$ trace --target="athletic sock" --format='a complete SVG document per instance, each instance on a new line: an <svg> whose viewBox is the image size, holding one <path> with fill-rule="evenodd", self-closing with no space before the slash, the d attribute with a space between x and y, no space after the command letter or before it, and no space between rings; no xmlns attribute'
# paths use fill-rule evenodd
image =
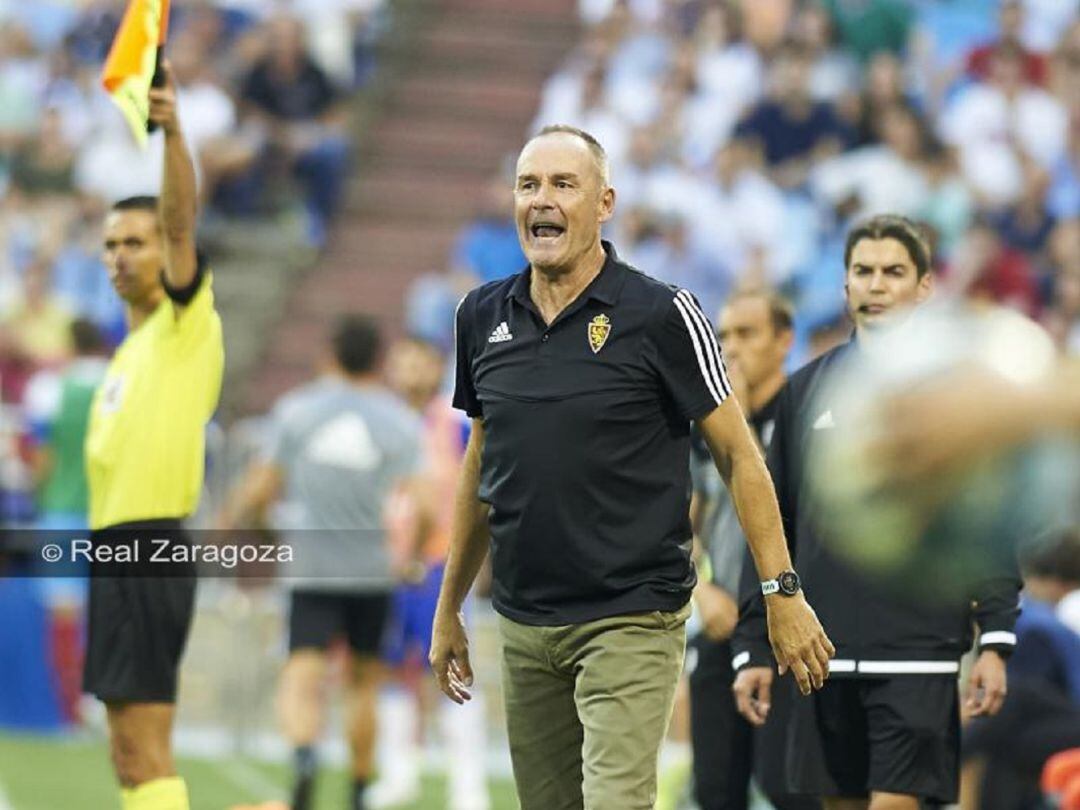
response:
<svg viewBox="0 0 1080 810"><path fill-rule="evenodd" d="M368 781L354 780L352 787L352 802L350 806L350 810L365 810L365 805L364 796Z"/></svg>
<svg viewBox="0 0 1080 810"><path fill-rule="evenodd" d="M131 789L121 790L122 810L190 810L188 795L184 780L178 776L149 781Z"/></svg>
<svg viewBox="0 0 1080 810"><path fill-rule="evenodd" d="M317 760L314 746L301 746L296 749L294 754L295 768L295 779L292 796L291 810L311 810L314 784L317 768Z"/></svg>

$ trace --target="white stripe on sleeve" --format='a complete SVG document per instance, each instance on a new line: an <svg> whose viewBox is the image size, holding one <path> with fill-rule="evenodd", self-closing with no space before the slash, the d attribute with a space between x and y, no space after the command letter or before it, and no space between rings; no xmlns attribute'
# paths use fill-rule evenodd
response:
<svg viewBox="0 0 1080 810"><path fill-rule="evenodd" d="M715 331L693 295L688 290L682 289L677 292L677 298L681 298L686 305L695 322L699 325L711 367L714 371L724 398L731 394L731 387L724 368L721 351L716 339Z"/></svg>
<svg viewBox="0 0 1080 810"><path fill-rule="evenodd" d="M982 633L979 639L980 646L1001 644L1006 645L1015 645L1017 641L1016 633L1005 631L992 631L990 632Z"/></svg>
<svg viewBox="0 0 1080 810"><path fill-rule="evenodd" d="M728 390L723 384L722 377L717 373L715 357L709 353L708 338L701 335L701 327L696 321L689 306L677 295L673 301L683 319L705 384L717 405L721 404L727 396Z"/></svg>

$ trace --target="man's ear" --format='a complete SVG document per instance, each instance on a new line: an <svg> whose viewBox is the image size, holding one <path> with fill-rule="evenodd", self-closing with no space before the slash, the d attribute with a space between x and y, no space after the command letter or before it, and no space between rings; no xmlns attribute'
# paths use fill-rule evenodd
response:
<svg viewBox="0 0 1080 810"><path fill-rule="evenodd" d="M615 209L615 205L616 193L614 187L608 186L601 192L599 204L599 222L604 223L608 222L613 216Z"/></svg>
<svg viewBox="0 0 1080 810"><path fill-rule="evenodd" d="M933 273L928 270L917 282L917 294L916 299L919 304L925 301L934 293L934 282Z"/></svg>

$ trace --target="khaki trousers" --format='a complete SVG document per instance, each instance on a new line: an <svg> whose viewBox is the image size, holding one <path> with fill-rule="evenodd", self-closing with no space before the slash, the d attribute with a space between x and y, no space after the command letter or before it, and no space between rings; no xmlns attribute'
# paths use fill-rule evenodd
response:
<svg viewBox="0 0 1080 810"><path fill-rule="evenodd" d="M523 625L500 616L503 651L502 673L508 732L515 781L522 810L652 810L655 804L659 749L669 724L676 686L682 669L686 638L685 624L691 610L689 603L678 611L621 615L578 625L548 627Z"/></svg>

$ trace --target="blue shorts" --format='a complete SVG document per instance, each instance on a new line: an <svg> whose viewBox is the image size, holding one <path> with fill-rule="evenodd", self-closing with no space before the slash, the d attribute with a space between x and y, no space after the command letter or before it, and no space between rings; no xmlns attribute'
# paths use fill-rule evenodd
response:
<svg viewBox="0 0 1080 810"><path fill-rule="evenodd" d="M439 563L428 570L424 580L420 584L400 585L394 593L391 614L384 639L383 658L389 664L400 667L414 654L426 662L432 638L432 626L444 570L444 563Z"/></svg>

